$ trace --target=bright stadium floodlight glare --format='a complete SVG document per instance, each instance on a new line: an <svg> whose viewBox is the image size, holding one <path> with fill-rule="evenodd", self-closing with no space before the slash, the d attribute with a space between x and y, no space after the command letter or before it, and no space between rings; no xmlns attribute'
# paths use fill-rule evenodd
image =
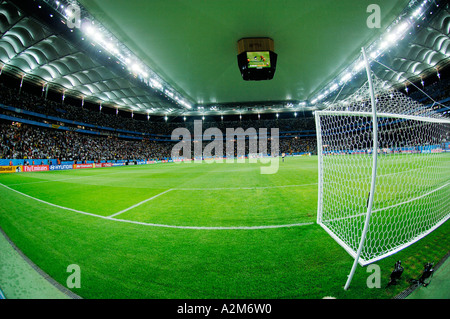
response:
<svg viewBox="0 0 450 319"><path fill-rule="evenodd" d="M370 58L375 59L381 54L381 50L376 50L374 51L369 54L370 56Z"/></svg>
<svg viewBox="0 0 450 319"><path fill-rule="evenodd" d="M338 86L335 82L330 88L330 92L333 92L337 90L338 88Z"/></svg>
<svg viewBox="0 0 450 319"><path fill-rule="evenodd" d="M379 50L384 51L387 47L388 49L389 44L390 43L386 40L387 41L382 41L379 46Z"/></svg>
<svg viewBox="0 0 450 319"><path fill-rule="evenodd" d="M392 32L387 35L386 40L388 43L389 44L393 44L397 39L399 35L394 32Z"/></svg>
<svg viewBox="0 0 450 319"><path fill-rule="evenodd" d="M346 82L350 80L351 80L352 76L352 74L348 72L347 72L342 76L341 81L341 82L345 83Z"/></svg>
<svg viewBox="0 0 450 319"><path fill-rule="evenodd" d="M163 85L157 80L155 79L151 79L150 82L152 87L158 89L158 90L162 90L163 89Z"/></svg>
<svg viewBox="0 0 450 319"><path fill-rule="evenodd" d="M413 14L412 17L415 18L420 16L422 12L422 8L418 8Z"/></svg>
<svg viewBox="0 0 450 319"><path fill-rule="evenodd" d="M131 70L137 73L140 71L140 67L139 65L135 63L135 65L134 63L131 67Z"/></svg>
<svg viewBox="0 0 450 319"><path fill-rule="evenodd" d="M90 36L94 33L94 29L90 22L85 22L82 27L85 34L89 36Z"/></svg>
<svg viewBox="0 0 450 319"><path fill-rule="evenodd" d="M117 48L115 48L114 44L110 42L105 42L105 44L104 44L106 49L110 52L114 53L117 52Z"/></svg>
<svg viewBox="0 0 450 319"><path fill-rule="evenodd" d="M178 97L176 97L174 98L174 93L167 89L165 89L164 92L169 98L173 99L175 99L175 100L178 104L179 102L180 101Z"/></svg>
<svg viewBox="0 0 450 319"><path fill-rule="evenodd" d="M100 23L76 0L63 0L59 1L43 0L54 9L56 9L63 19L73 19L75 12L73 8L76 7L80 8L83 14L83 18L81 22L81 31L86 36L82 36L82 40L89 39L94 45L98 45L103 48L105 52L117 59L119 63L131 73L138 77L142 82L148 86L163 93L165 89L169 89L171 93L168 95L173 102L180 104L189 109L193 107L183 96L164 81L150 68L134 54L106 28ZM98 52L102 52L101 48ZM111 59L110 55L107 59ZM38 7L41 8L40 4Z"/></svg>
<svg viewBox="0 0 450 319"><path fill-rule="evenodd" d="M65 12L67 17L71 18L73 16L74 12L71 10L66 8L64 12Z"/></svg>
<svg viewBox="0 0 450 319"><path fill-rule="evenodd" d="M368 50L368 54L372 60L376 59L392 46L393 46L403 39L408 32L411 26L414 25L415 21L419 21L428 9L427 6L431 2L427 0L417 3L419 1L412 0L403 13L399 15L397 19L387 28L384 34L367 46ZM352 79L353 74L357 74L363 70L366 64L358 58L358 59L351 63L344 74L339 78L331 80L341 85ZM450 54L443 49L439 51L449 58ZM312 101L314 105L320 99L316 97ZM330 92L333 92L334 86L330 86ZM319 90L323 90L325 86L324 87Z"/></svg>
<svg viewBox="0 0 450 319"><path fill-rule="evenodd" d="M402 34L409 28L409 26L408 22L404 21L406 22L401 23L398 27L396 31L397 33Z"/></svg>
<svg viewBox="0 0 450 319"><path fill-rule="evenodd" d="M180 103L181 104L187 108L190 109L192 109L192 105L187 102L183 100L181 100Z"/></svg>
<svg viewBox="0 0 450 319"><path fill-rule="evenodd" d="M402 36L407 29L408 29L409 25L407 22L403 22L398 25L395 29L390 31L385 38L385 40L381 42L380 46L378 47L382 50L384 50L390 46L396 43Z"/></svg>

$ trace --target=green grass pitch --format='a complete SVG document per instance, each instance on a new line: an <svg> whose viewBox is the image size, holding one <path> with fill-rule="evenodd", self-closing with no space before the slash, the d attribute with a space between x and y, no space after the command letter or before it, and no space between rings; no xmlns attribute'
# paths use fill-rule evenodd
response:
<svg viewBox="0 0 450 319"><path fill-rule="evenodd" d="M317 223L317 157L287 157L275 175L260 175L261 163L174 163L107 168L31 173L6 174L0 175L0 226L23 253L53 278L65 286L68 275L67 266L73 264L79 265L81 272L81 288L71 288L72 291L84 298L286 298L322 298L329 295L338 298L391 298L409 286L406 279L419 277L426 261L437 262L447 254L449 245L449 222L443 225L422 240L394 255L377 262L382 271L382 288L367 288L367 269L359 266L349 291L342 289L354 260ZM399 258L406 269L399 285L384 289L395 263Z"/></svg>

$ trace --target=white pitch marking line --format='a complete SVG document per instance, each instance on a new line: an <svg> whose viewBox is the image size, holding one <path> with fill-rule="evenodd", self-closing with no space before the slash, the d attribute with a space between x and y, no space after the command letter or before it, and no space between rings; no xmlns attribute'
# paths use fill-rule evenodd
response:
<svg viewBox="0 0 450 319"><path fill-rule="evenodd" d="M139 206L160 196L173 190L174 189L169 189L165 191L154 196L136 204L127 208L112 215L111 215L107 217L112 218L116 216L126 212Z"/></svg>
<svg viewBox="0 0 450 319"><path fill-rule="evenodd" d="M178 226L174 225L154 224L128 220L118 219L110 219L110 220L141 225L148 226L178 229L204 230L255 230L283 228L296 227L305 226L314 224L313 222L292 224L280 225L255 226L228 226L230 227L222 226Z"/></svg>
<svg viewBox="0 0 450 319"><path fill-rule="evenodd" d="M403 202L392 205L387 207L383 207L378 209L373 210L372 213L375 213L383 211L403 205L407 204L414 201L418 200L438 191L450 185L450 183L446 183L446 184L439 187L429 192ZM361 213L356 215L355 215L336 218L328 220L327 221L327 222L336 221L355 218L359 217L366 216L366 213Z"/></svg>
<svg viewBox="0 0 450 319"><path fill-rule="evenodd" d="M99 218L111 221L127 223L136 224L146 226L158 227L167 228L184 229L201 230L250 230L283 228L305 226L315 224L312 222L306 223L302 223L279 225L255 226L234 226L224 227L216 226L218 227L210 226L181 226L173 225L157 224L147 223L129 220L119 219L113 218L110 216L104 216L81 211L50 203L20 192L5 185L0 182L0 185L8 189L21 195L47 205L77 213L90 216ZM173 189L171 189L166 191L167 192ZM158 195L156 196L162 195L162 193Z"/></svg>

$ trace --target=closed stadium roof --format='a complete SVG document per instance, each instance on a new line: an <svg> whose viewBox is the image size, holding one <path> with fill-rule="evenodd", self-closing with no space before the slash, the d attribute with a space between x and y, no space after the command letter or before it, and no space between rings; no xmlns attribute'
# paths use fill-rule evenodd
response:
<svg viewBox="0 0 450 319"><path fill-rule="evenodd" d="M351 94L364 80L364 71L358 63L363 45L380 64L372 64L377 76L396 85L404 85L410 81L417 81L431 74L435 74L448 63L450 54L450 15L446 1L404 0L357 1L353 0L329 1L292 0L280 1L211 1L191 0L187 1L95 0L7 0L0 3L0 58L3 72L12 72L28 81L94 102L135 112L162 115L235 114L311 110L324 107L331 100ZM237 42L241 37L271 37L275 43L275 51L278 55L277 70L273 81L243 82L237 66ZM375 11L369 10L369 4L376 4L380 10L380 27L370 28L367 21ZM80 8L80 25L71 26L77 13L73 8Z"/></svg>

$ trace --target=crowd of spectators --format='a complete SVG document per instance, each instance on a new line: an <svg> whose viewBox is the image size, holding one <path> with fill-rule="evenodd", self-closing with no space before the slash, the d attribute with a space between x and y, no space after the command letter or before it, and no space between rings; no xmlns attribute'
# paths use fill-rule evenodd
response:
<svg viewBox="0 0 450 319"><path fill-rule="evenodd" d="M112 137L107 137L82 134L71 131L62 131L19 124L0 123L1 136L0 141L0 158L15 159L58 159L62 161L90 161L113 160L156 159L160 159L170 157L171 144L152 141L136 141L120 139Z"/></svg>
<svg viewBox="0 0 450 319"><path fill-rule="evenodd" d="M175 128L186 127L193 135L194 131L194 121L171 122L142 120L103 112L55 101L36 95L0 84L0 103L17 108L72 121L94 125L98 128L86 128L92 130L100 130L105 127L136 132L136 136L142 133L156 134L141 140L132 140L120 138L118 133L103 131L104 135L93 135L70 131L66 131L21 124L11 125L11 121L3 121L0 125L1 136L0 143L0 158L9 158L13 159L26 158L32 159L57 158L61 160L120 160L143 159L158 159L169 158L175 141L167 141ZM315 131L315 123L313 117L301 117L288 119L260 119L232 121L202 121L202 131L214 127L219 128L225 136L227 128L242 128L246 130L253 127L257 131L262 128L278 128L280 133L279 146L280 153L292 154L299 153L317 153ZM449 80L442 80L429 84L426 88L426 92L434 99L439 101L450 96ZM26 119L44 121L26 114L0 109L0 113ZM428 97L422 98L424 94L420 92L414 92L409 96L423 103L427 102ZM246 153L248 153L249 140L246 140ZM226 153L224 141L224 155Z"/></svg>
<svg viewBox="0 0 450 319"><path fill-rule="evenodd" d="M419 88L425 90L426 96L422 91L418 90L415 91L410 94L410 97L425 105L433 103L435 101L441 101L449 97L450 97L450 79L444 78L429 83L423 88L419 86ZM427 82L431 82L428 79Z"/></svg>
<svg viewBox="0 0 450 319"><path fill-rule="evenodd" d="M101 112L100 110L96 111L78 106L74 106L67 103L53 101L42 96L37 96L25 91L21 91L19 95L19 89L10 88L0 83L0 103L10 106L42 114L93 125L100 127L107 127L115 129L131 131L142 133L156 134L170 136L173 130L180 127L186 127L193 133L193 121L183 122L170 122L139 120L132 118L130 113L129 117ZM251 120L247 119L242 121L217 121L203 122L202 125L204 129L211 127L217 127L225 132L225 128L234 128L241 127L245 129L250 127L258 129L261 128L279 128L280 132L291 131L296 131L315 130L315 125L312 117L300 118L269 120Z"/></svg>
<svg viewBox="0 0 450 319"><path fill-rule="evenodd" d="M156 134L160 137L153 136L138 140L119 138L119 134L109 131L103 131L104 135L96 135L84 134L69 130L65 131L22 124L11 125L11 121L5 121L1 122L0 158L17 159L25 158L34 159L56 158L64 161L154 159L170 158L175 141L167 141L175 128L186 127L193 135L194 129L194 122L160 122L139 120L97 111L47 99L43 96L37 96L25 91L20 91L0 84L0 103L20 109L68 120L94 125L100 130L105 127L143 133ZM290 154L294 153L315 151L315 139L311 138L306 139L297 137L295 133L308 132L314 135L315 126L313 118L303 117L302 118L266 120L218 121L202 121L202 131L212 127L218 127L225 136L227 128L255 128L258 132L259 128L278 128L280 132L287 132L285 137L280 139L280 152ZM19 118L43 122L43 118L36 118L28 114L0 109L1 113ZM245 146L248 153L248 139ZM224 155L226 154L224 141ZM47 121L46 123L55 124Z"/></svg>
<svg viewBox="0 0 450 319"><path fill-rule="evenodd" d="M58 159L62 161L87 161L151 159L158 160L170 158L173 147L178 141L130 140L107 136L98 136L78 133L73 131L65 131L38 127L17 123L12 124L6 122L0 123L0 158L7 159ZM280 152L289 154L301 152L315 152L315 140L311 138L306 139L292 137L279 140ZM223 140L223 155L226 155L227 142ZM237 142L234 142L234 154L237 155ZM245 144L246 155L248 153L249 140ZM192 157L194 154L194 147L191 143ZM203 143L203 148L211 141ZM271 150L269 141L267 152Z"/></svg>
<svg viewBox="0 0 450 319"><path fill-rule="evenodd" d="M306 153L317 154L317 142L316 137L293 137L287 138L280 139L280 151L287 154L300 153Z"/></svg>

